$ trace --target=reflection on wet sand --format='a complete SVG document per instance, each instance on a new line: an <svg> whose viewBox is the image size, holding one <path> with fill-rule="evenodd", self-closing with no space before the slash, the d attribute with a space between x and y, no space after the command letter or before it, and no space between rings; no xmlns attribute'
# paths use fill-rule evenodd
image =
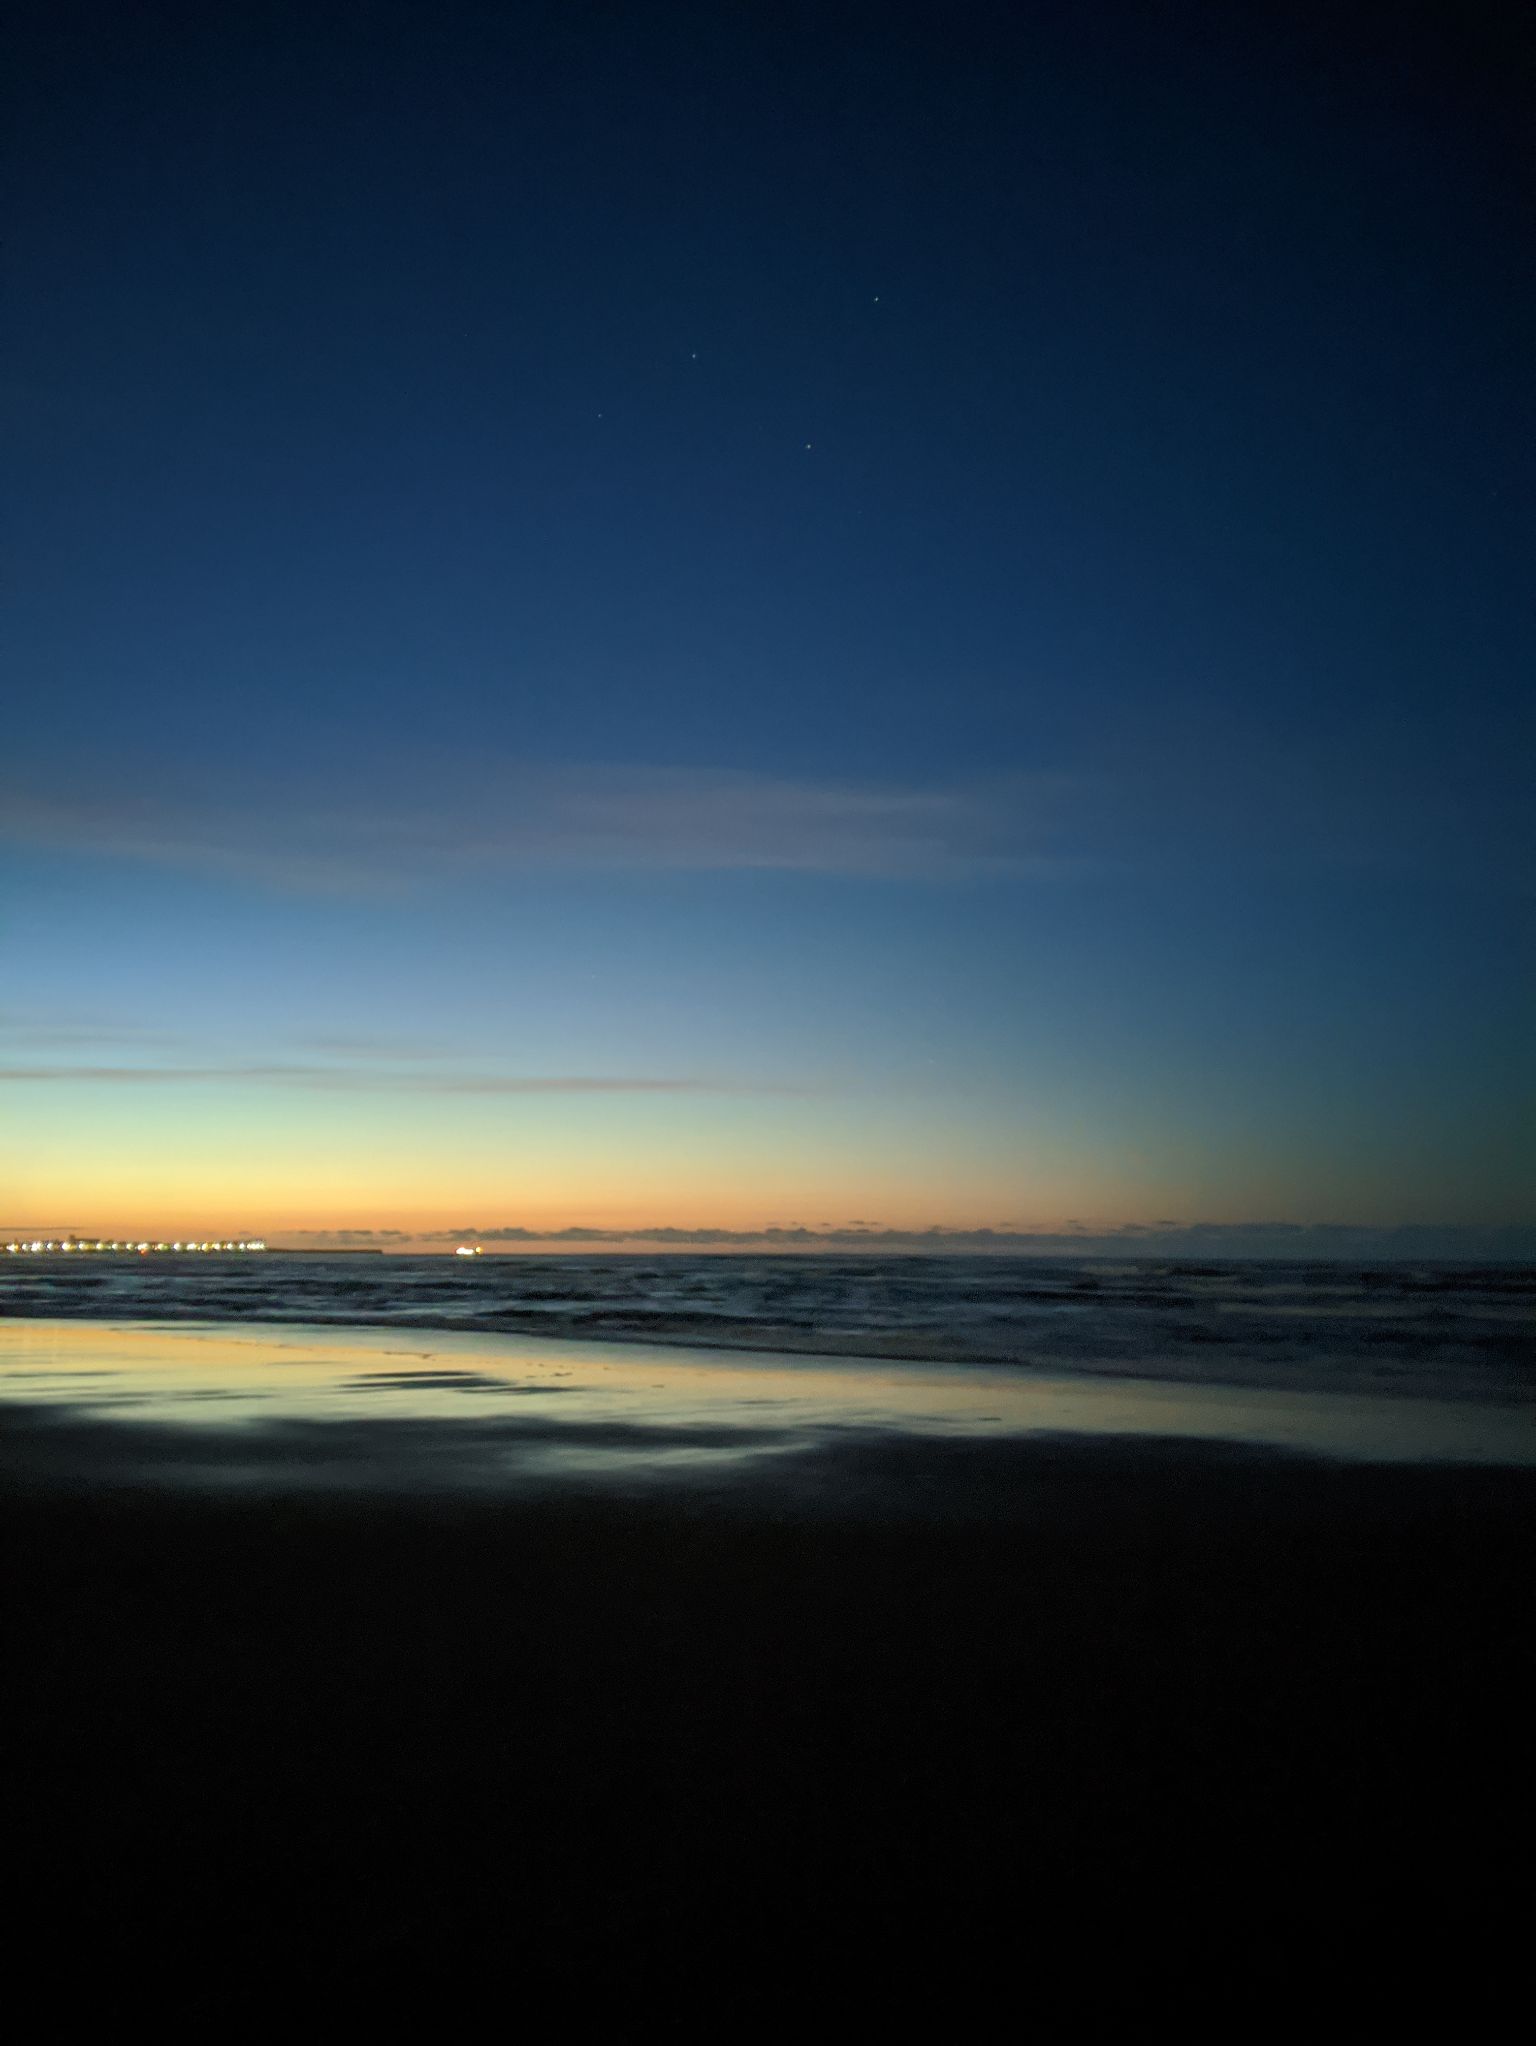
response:
<svg viewBox="0 0 1536 2046"><path fill-rule="evenodd" d="M1524 1416L1467 1401L1373 1400L567 1343L234 1326L166 1329L15 1321L0 1324L0 1617L11 1777L7 1845L45 1913L102 1952L222 1952L233 1923L267 1969L314 1948L393 1980L398 1951L494 1959L514 1986L552 1956L563 1995L603 1965L627 1988L653 1954L726 1956L746 1992L799 1953L884 1966L905 1987L916 1954L953 1977L979 1952L1005 1956L1023 1988L1044 1928L1093 1939L1095 1967L1166 1902L1165 1950L1273 1954L1307 1899L1319 1952L1363 1937L1362 1899L1381 1913L1368 1952L1392 1952L1411 1910L1441 1924L1483 1890L1507 1907L1511 1797L1528 1745L1531 1482Z"/></svg>
<svg viewBox="0 0 1536 2046"><path fill-rule="evenodd" d="M843 1483L854 1463L963 1490L1000 1475L1007 1450L1067 1440L1239 1448L1361 1460L1515 1464L1536 1462L1527 1414L1515 1407L1399 1396L1287 1392L1130 1379L1078 1379L991 1367L895 1364L450 1333L407 1344L389 1332L235 1324L170 1327L14 1320L0 1325L0 1390L13 1473L62 1480L72 1468L122 1479L450 1489L613 1482L626 1488L684 1483L746 1490L792 1484L803 1493Z"/></svg>

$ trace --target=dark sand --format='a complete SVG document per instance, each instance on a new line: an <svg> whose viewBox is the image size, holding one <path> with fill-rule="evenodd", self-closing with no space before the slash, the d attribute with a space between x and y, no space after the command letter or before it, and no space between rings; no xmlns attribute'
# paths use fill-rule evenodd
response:
<svg viewBox="0 0 1536 2046"><path fill-rule="evenodd" d="M206 1951L233 1940L286 1962L316 1952L337 1970L405 1953L494 1955L516 1970L692 1953L727 1971L769 1953L790 1977L818 1949L849 1967L951 1968L1057 1942L1205 1941L1234 1924L1276 1955L1298 1939L1497 1920L1525 1851L1533 1482L1511 1472L1355 1467L1164 1446L1055 1445L1012 1450L1012 1507L922 1517L905 1482L900 1516L788 1518L681 1504L224 1501L150 1493L13 1492L4 1508L8 1843L32 1902L107 1963L157 1944Z"/></svg>

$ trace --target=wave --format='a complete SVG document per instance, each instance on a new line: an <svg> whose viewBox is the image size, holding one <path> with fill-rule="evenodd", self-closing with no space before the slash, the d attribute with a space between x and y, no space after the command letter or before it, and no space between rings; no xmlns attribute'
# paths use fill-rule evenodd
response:
<svg viewBox="0 0 1536 2046"><path fill-rule="evenodd" d="M1386 1387L1451 1397L1529 1397L1536 1270L1529 1267L1145 1262L1011 1258L688 1255L447 1258L286 1256L274 1252L255 1258L93 1262L35 1259L0 1268L0 1315L110 1320L380 1326L864 1358L1325 1388Z"/></svg>

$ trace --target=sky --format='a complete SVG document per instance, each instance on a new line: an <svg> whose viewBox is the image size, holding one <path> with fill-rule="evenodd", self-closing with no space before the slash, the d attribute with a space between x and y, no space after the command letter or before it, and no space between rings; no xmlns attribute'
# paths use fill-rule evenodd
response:
<svg viewBox="0 0 1536 2046"><path fill-rule="evenodd" d="M449 1237L796 1243L888 1230L944 1245L1204 1227L1255 1244L1381 1230L1453 1248L1536 1241L1530 1002L1533 292L1523 57L1501 11L1185 6L90 6L22 6L6 93L8 599L0 635L0 1229L438 1243Z"/></svg>

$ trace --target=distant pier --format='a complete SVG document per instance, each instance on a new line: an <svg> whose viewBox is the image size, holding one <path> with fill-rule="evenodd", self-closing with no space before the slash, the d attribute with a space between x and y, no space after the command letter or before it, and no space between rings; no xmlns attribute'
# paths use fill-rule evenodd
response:
<svg viewBox="0 0 1536 2046"><path fill-rule="evenodd" d="M265 1239L256 1238L192 1240L143 1240L64 1237L52 1239L39 1238L10 1240L4 1246L5 1254L14 1256L71 1255L94 1256L103 1255L218 1254L260 1253L267 1250Z"/></svg>

